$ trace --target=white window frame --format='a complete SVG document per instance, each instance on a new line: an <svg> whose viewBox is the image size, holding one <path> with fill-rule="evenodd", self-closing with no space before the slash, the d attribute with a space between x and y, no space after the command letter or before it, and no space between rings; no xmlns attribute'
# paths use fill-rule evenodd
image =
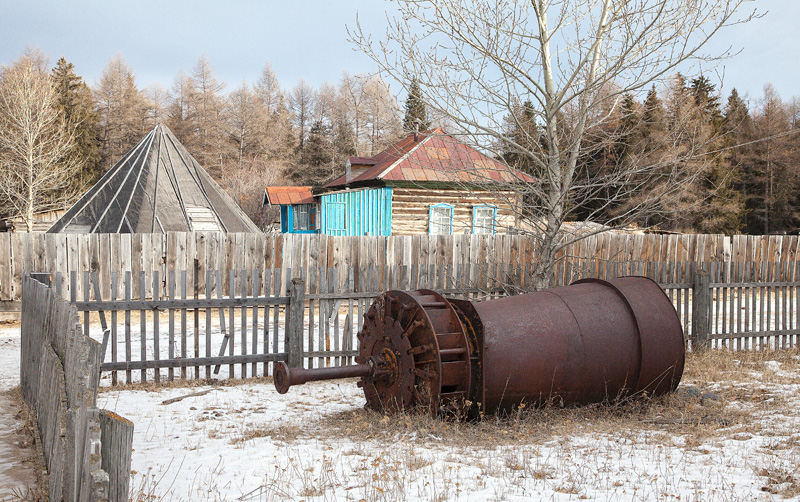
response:
<svg viewBox="0 0 800 502"><path fill-rule="evenodd" d="M486 205L481 205L477 206L473 206L473 215L472 234L495 234L497 220L496 216L497 210L496 206ZM490 211L490 214L485 214L481 215L480 213ZM487 225L488 221L490 221L490 225Z"/></svg>
<svg viewBox="0 0 800 502"><path fill-rule="evenodd" d="M429 234L434 235L452 235L453 231L453 220L454 206L447 204L442 203L438 204L432 205L429 208Z"/></svg>

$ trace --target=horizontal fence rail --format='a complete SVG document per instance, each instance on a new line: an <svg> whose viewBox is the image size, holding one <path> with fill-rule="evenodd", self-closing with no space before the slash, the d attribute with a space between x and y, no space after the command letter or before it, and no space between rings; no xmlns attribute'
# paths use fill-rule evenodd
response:
<svg viewBox="0 0 800 502"><path fill-rule="evenodd" d="M387 290L435 289L447 297L480 301L526 292L522 268L499 263L493 271L485 266L409 266L350 268L342 281L337 268L229 272L224 282L222 271L207 271L203 291L198 288L189 293L189 271L170 271L166 273L112 274L111 298L72 300L83 317L84 332L102 343L104 377L112 384L192 378L245 378L271 375L273 362L286 361L309 367L351 364L358 351L356 336L362 320L375 298ZM800 309L797 291L800 282L776 280L800 272L793 263L721 266L717 263L606 262L562 263L555 274L557 287L587 277L606 279L627 275L646 275L660 284L678 313L689 348L702 347L744 349L797 347L800 328ZM101 288L95 271L70 275L70 290L88 292ZM753 281L755 268L766 282ZM152 297L147 296L145 284L151 284ZM121 300L112 292L124 290Z"/></svg>

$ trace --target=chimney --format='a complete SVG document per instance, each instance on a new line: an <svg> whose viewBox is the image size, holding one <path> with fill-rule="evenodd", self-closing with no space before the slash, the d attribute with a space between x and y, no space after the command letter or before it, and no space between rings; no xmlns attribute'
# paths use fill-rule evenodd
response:
<svg viewBox="0 0 800 502"><path fill-rule="evenodd" d="M419 131L419 119L415 119L414 124L414 141L416 142L418 141Z"/></svg>
<svg viewBox="0 0 800 502"><path fill-rule="evenodd" d="M345 176L345 181L348 185L351 179L351 163L349 159L346 161Z"/></svg>

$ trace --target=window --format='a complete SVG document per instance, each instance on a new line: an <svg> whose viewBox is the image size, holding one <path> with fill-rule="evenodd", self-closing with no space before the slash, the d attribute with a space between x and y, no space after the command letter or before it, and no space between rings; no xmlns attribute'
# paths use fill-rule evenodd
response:
<svg viewBox="0 0 800 502"><path fill-rule="evenodd" d="M453 214L453 206L445 204L438 204L430 206L429 219L429 234L452 234Z"/></svg>
<svg viewBox="0 0 800 502"><path fill-rule="evenodd" d="M324 218L328 231L337 232L342 232L346 230L346 204L343 202L325 202L325 214Z"/></svg>
<svg viewBox="0 0 800 502"><path fill-rule="evenodd" d="M313 231L315 228L315 212L311 204L299 204L293 206L293 227L294 231Z"/></svg>
<svg viewBox="0 0 800 502"><path fill-rule="evenodd" d="M492 206L475 206L473 209L473 234L494 234L496 231L496 208Z"/></svg>
<svg viewBox="0 0 800 502"><path fill-rule="evenodd" d="M222 229L213 211L207 207L197 206L191 206L187 205L185 210L189 220L191 231L221 231Z"/></svg>

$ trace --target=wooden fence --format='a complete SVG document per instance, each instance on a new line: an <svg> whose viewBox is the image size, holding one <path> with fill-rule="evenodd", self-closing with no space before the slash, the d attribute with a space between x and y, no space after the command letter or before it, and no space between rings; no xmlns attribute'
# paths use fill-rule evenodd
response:
<svg viewBox="0 0 800 502"><path fill-rule="evenodd" d="M341 282L336 268L291 271L269 270L264 274L243 270L222 280L221 272L206 272L205 291L187 295L189 272L168 273L166 282L155 271L150 277L112 274L112 283L122 282L125 296L98 301L73 299L78 310L83 312L85 333L102 342L104 361L101 368L111 384L162 379L263 376L271 373L271 361L288 360L291 364L312 367L349 364L357 353L357 334L362 318L376 296L389 289L436 289L446 296L478 301L524 292L525 288L513 280L520 278L519 269L504 269L502 274L490 274L485 267L456 267L447 265L419 268L410 265L388 268L369 267L356 273L352 268ZM628 275L645 275L659 282L677 310L690 349L700 345L718 348L753 349L796 347L800 330L799 282L783 280L800 272L796 263L727 266L719 263L606 262L602 265L565 265L560 269L558 286L586 277L607 278ZM96 273L83 273L84 291L100 289ZM156 297L141 299L145 284L155 282ZM74 285L79 277L74 273L70 282ZM752 279L757 275L766 279L762 282Z"/></svg>
<svg viewBox="0 0 800 502"><path fill-rule="evenodd" d="M424 267L449 265L466 268L476 265L526 270L535 259L531 237L518 235L476 235L385 237L336 237L320 235L191 233L149 234L42 234L0 233L0 301L12 302L20 299L23 272L62 272L62 281L68 281L71 272L96 271L100 280L102 297L110 298L111 272L122 274L130 270L134 278L144 271L148 279L156 269L164 279L169 271L187 270L188 291L193 293L195 286L203 293L207 271L220 270L223 278L242 269L252 272L279 269L284 277L289 269L337 268L341 287L351 267L358 273L369 268L390 269L397 266ZM787 262L797 260L799 240L797 236L735 236L731 238L718 235L636 235L600 234L585 239L565 248L561 254L564 266L594 263L596 267L607 267L609 263L636 261L668 263L700 262ZM145 286L147 296L152 297L152 284L149 280ZM84 291L78 290L76 298L84 298Z"/></svg>
<svg viewBox="0 0 800 502"><path fill-rule="evenodd" d="M128 492L133 424L117 415L96 408L96 398L100 372L101 353L99 344L83 335L76 309L47 286L28 276L23 279L22 343L21 352L21 386L24 400L34 415L37 426L37 450L42 451L49 500L82 501L127 500Z"/></svg>

